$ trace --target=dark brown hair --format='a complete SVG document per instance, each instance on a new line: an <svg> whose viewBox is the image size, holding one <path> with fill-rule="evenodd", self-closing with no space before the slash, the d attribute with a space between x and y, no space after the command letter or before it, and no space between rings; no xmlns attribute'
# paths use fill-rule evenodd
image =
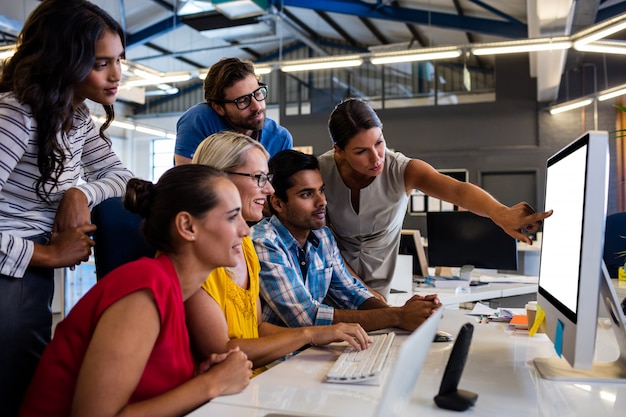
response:
<svg viewBox="0 0 626 417"><path fill-rule="evenodd" d="M173 252L172 238L170 234L170 226L178 213L184 210L200 220L209 211L219 204L221 198L215 191L214 185L216 180L222 177L226 178L226 174L220 170L206 165L186 164L173 167L165 172L156 184L137 178L133 178L128 182L123 203L125 208L132 212L137 213L143 218L142 232L147 242L156 249L165 252Z"/></svg>
<svg viewBox="0 0 626 417"><path fill-rule="evenodd" d="M328 124L331 141L341 149L345 149L346 146L351 139L360 132L366 130L377 127L382 128L382 123L373 109L363 100L354 98L350 98L339 103L331 113Z"/></svg>
<svg viewBox="0 0 626 417"><path fill-rule="evenodd" d="M96 59L95 52L96 41L102 38L106 31L119 34L123 46L126 38L121 27L107 12L85 0L44 0L28 17L17 41L17 49L14 55L5 61L0 82L0 92L13 92L20 102L29 106L37 125L38 165L41 176L37 181L36 188L37 196L47 201L52 190L58 183L58 177L64 171L65 154L62 143L57 140L58 131L70 125L74 112L75 86L86 78L92 70ZM113 105L103 105L107 118L100 130L100 136L108 142L104 132L114 118ZM51 182L51 187L43 186Z"/></svg>
<svg viewBox="0 0 626 417"><path fill-rule="evenodd" d="M204 98L208 104L215 103L219 104L226 98L223 90L235 84L235 83L252 75L259 79L255 74L252 62L245 60L241 60L238 58L223 58L211 67L204 81Z"/></svg>

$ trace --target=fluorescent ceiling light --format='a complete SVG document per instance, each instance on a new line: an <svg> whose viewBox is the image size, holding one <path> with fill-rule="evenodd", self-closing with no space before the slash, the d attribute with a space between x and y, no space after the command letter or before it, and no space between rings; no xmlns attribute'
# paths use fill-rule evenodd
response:
<svg viewBox="0 0 626 417"><path fill-rule="evenodd" d="M599 101L603 101L620 96L626 94L626 85L623 85L609 89L601 91L598 95L598 99Z"/></svg>
<svg viewBox="0 0 626 417"><path fill-rule="evenodd" d="M7 47L0 48L0 59L5 59L10 57L14 55L15 51L15 45L10 45Z"/></svg>
<svg viewBox="0 0 626 417"><path fill-rule="evenodd" d="M272 66L258 67L255 66L255 70L254 71L256 75L263 75L268 74L272 72Z"/></svg>
<svg viewBox="0 0 626 417"><path fill-rule="evenodd" d="M600 41L598 42L578 45L574 44L574 48L579 51L586 52L604 53L613 54L626 54L626 43L622 41Z"/></svg>
<svg viewBox="0 0 626 417"><path fill-rule="evenodd" d="M135 130L135 125L130 123L116 120L113 120L111 124L111 126L112 126L128 130Z"/></svg>
<svg viewBox="0 0 626 417"><path fill-rule="evenodd" d="M186 81L191 79L191 74L187 73L185 74L167 75L160 77L153 77L141 79L137 79L129 80L124 83L126 86L133 87L164 84L169 83Z"/></svg>
<svg viewBox="0 0 626 417"><path fill-rule="evenodd" d="M454 50L434 51L425 51L421 52L417 51L414 53L410 53L402 52L404 53L382 54L374 55L370 60L371 63L376 65L396 63L419 61L425 61L456 58L460 56L463 52L459 49L452 49Z"/></svg>
<svg viewBox="0 0 626 417"><path fill-rule="evenodd" d="M573 101L566 102L552 107L549 111L551 115L557 114L571 110L586 106L593 102L593 98L584 98L584 99Z"/></svg>
<svg viewBox="0 0 626 417"><path fill-rule="evenodd" d="M338 59L302 61L294 61L290 64L281 66L280 69L284 72L306 71L311 70L329 69L336 68L340 68L360 66L363 62L362 58L352 56L354 57L345 57L342 59Z"/></svg>
<svg viewBox="0 0 626 417"><path fill-rule="evenodd" d="M264 14L267 12L268 4L268 0L213 0L212 3L216 10L230 19L236 19L256 16Z"/></svg>
<svg viewBox="0 0 626 417"><path fill-rule="evenodd" d="M145 126L137 125L131 122L118 120L112 120L111 126L127 130L140 132L155 136L162 137L166 137L174 140L177 136L173 133L169 132L159 129ZM105 122L106 118L103 116L99 117L94 115L90 115L93 121L101 124Z"/></svg>
<svg viewBox="0 0 626 417"><path fill-rule="evenodd" d="M159 73L155 73L144 70L142 69L136 68L131 70L132 73L139 77L147 79L157 80L161 77Z"/></svg>
<svg viewBox="0 0 626 417"><path fill-rule="evenodd" d="M584 31L584 33L589 33L578 38L574 43L574 48L578 49L585 45L593 42L607 37L614 33L618 32L622 30L626 29L626 21L622 15L615 19L616 23L611 23L599 30L595 30L592 28L588 31Z"/></svg>
<svg viewBox="0 0 626 417"><path fill-rule="evenodd" d="M135 129L138 132L145 133L151 135L162 137L166 137L166 132L162 130L159 130L142 126L136 126Z"/></svg>
<svg viewBox="0 0 626 417"><path fill-rule="evenodd" d="M477 47L471 49L473 55L477 56L484 55L490 55L512 53L518 53L544 51L548 51L568 49L572 46L572 42L564 38L546 38L548 39L528 41L509 42L486 44L482 47Z"/></svg>

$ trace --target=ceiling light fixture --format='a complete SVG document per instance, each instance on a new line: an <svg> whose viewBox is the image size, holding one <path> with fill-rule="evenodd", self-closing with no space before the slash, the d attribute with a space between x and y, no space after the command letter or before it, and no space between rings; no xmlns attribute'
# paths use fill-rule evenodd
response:
<svg viewBox="0 0 626 417"><path fill-rule="evenodd" d="M120 128L133 131L134 129L135 131L135 125L130 123L116 120L111 121L111 126ZM104 120L97 119L102 123Z"/></svg>
<svg viewBox="0 0 626 417"><path fill-rule="evenodd" d="M582 31L575 35L574 46L575 49L580 50L583 46L607 37L622 30L626 29L626 24L625 15L623 14Z"/></svg>
<svg viewBox="0 0 626 417"><path fill-rule="evenodd" d="M265 75L271 73L273 69L271 66L259 66L258 68L256 65L254 71L256 75Z"/></svg>
<svg viewBox="0 0 626 417"><path fill-rule="evenodd" d="M593 99L588 97L585 98L566 102L554 106L549 109L550 114L554 115L571 110L583 107L593 103Z"/></svg>
<svg viewBox="0 0 626 417"><path fill-rule="evenodd" d="M604 90L599 93L597 97L599 101L604 101L626 94L626 84L625 84L605 90Z"/></svg>
<svg viewBox="0 0 626 417"><path fill-rule="evenodd" d="M574 45L574 48L579 51L584 52L606 53L611 54L626 54L626 42L622 41L597 41L592 43L577 45L579 46Z"/></svg>
<svg viewBox="0 0 626 417"><path fill-rule="evenodd" d="M572 42L566 37L560 37L556 38L536 39L518 41L502 42L497 42L471 48L472 54L476 56L487 55L505 54L510 53L520 53L544 51L550 51L567 49L572 46Z"/></svg>
<svg viewBox="0 0 626 417"><path fill-rule="evenodd" d="M423 61L447 59L457 58L462 54L462 50L459 48L455 48L451 49L447 48L448 49L435 49L415 50L410 53L406 51L389 53L383 53L372 55L370 62L375 65L408 62Z"/></svg>
<svg viewBox="0 0 626 417"><path fill-rule="evenodd" d="M6 46L0 47L0 60L8 58L14 55L16 45L10 45Z"/></svg>
<svg viewBox="0 0 626 417"><path fill-rule="evenodd" d="M159 129L145 126L141 125L137 125L133 123L128 121L118 120L114 120L111 122L111 126L127 130L139 132L159 137L164 137L172 139L176 139L176 134L169 132ZM92 120L97 123L101 124L105 122L106 118L103 116L99 116L91 115Z"/></svg>
<svg viewBox="0 0 626 417"><path fill-rule="evenodd" d="M338 58L339 57L324 59L317 59L309 60L291 61L289 64L281 65L280 69L284 72L304 71L326 69L352 67L359 66L363 63L363 59L358 56L343 56Z"/></svg>
<svg viewBox="0 0 626 417"><path fill-rule="evenodd" d="M139 132L160 137L166 137L166 134L167 135L165 131L138 125L135 128L136 131Z"/></svg>
<svg viewBox="0 0 626 417"><path fill-rule="evenodd" d="M169 83L187 81L191 79L191 74L185 73L186 74L166 75L154 78L145 78L133 79L127 80L124 84L130 87L135 87L153 85L165 84ZM166 87L171 88L170 85Z"/></svg>

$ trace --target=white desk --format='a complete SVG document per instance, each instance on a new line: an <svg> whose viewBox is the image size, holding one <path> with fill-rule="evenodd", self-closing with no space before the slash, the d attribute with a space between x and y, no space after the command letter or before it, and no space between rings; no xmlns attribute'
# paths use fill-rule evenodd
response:
<svg viewBox="0 0 626 417"><path fill-rule="evenodd" d="M426 295L435 293L438 294L441 303L449 309L457 309L461 303L473 302L511 297L522 295L529 295L536 294L538 288L537 284L530 284L490 283L486 285L473 287L466 287L464 292L459 292L453 288L414 287L414 293L396 293L390 294L388 301L390 305L401 306L414 294Z"/></svg>
<svg viewBox="0 0 626 417"><path fill-rule="evenodd" d="M479 393L477 403L466 415L491 417L496 416L519 417L578 417L583 416L624 417L626 408L626 384L576 386L572 384L539 379L530 361L535 357L555 356L552 345L544 334L530 338L525 332L513 333L508 331L508 325L496 323L480 324L473 318L464 315L465 310L447 310L439 328L456 334L463 323L470 321L476 326L460 388ZM372 415L382 392L382 387L323 383L322 379L340 349L336 346L310 348L256 377L241 394L219 397L189 415L195 417L228 415L238 417L263 417L273 413L343 417L351 416L368 417ZM432 399L436 394L453 343L433 343L411 398L410 408L405 416L460 416L458 412L443 410L436 407ZM598 337L601 360L616 356L616 345L606 330L600 329Z"/></svg>

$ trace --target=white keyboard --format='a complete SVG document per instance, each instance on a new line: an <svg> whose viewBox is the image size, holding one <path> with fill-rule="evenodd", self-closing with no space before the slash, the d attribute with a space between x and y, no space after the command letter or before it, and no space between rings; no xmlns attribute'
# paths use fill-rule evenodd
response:
<svg viewBox="0 0 626 417"><path fill-rule="evenodd" d="M367 349L358 351L351 347L342 352L326 375L326 382L343 383L359 383L374 380L381 375L386 359L396 333L390 332L388 333L369 335L373 342Z"/></svg>

